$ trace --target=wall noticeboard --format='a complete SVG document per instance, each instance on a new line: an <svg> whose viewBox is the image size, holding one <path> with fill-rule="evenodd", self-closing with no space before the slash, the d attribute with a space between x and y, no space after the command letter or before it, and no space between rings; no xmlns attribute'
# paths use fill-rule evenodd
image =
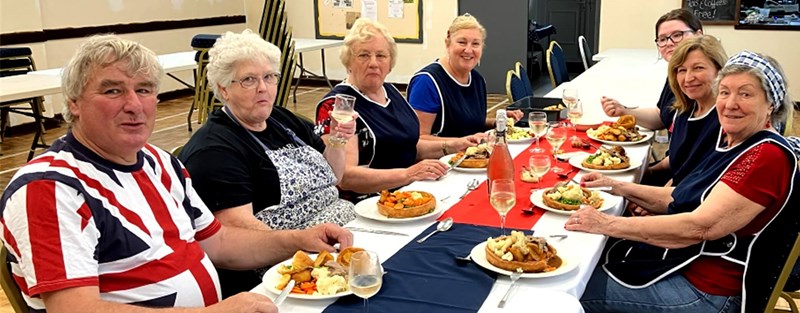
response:
<svg viewBox="0 0 800 313"><path fill-rule="evenodd" d="M704 23L702 24L713 25L733 25L738 24L739 6L739 0L683 0L682 7L690 11Z"/></svg>
<svg viewBox="0 0 800 313"><path fill-rule="evenodd" d="M314 6L316 38L321 39L343 39L356 19L363 16L367 17L372 16L376 18L378 22L385 25L397 43L422 43L422 0L314 0Z"/></svg>

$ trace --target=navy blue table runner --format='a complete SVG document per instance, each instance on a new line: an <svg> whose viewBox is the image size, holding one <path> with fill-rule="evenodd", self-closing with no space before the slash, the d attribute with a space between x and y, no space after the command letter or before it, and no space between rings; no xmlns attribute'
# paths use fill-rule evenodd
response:
<svg viewBox="0 0 800 313"><path fill-rule="evenodd" d="M434 230L437 225L433 224L382 264L389 273L383 277L383 285L379 293L369 299L369 313L408 312L430 312L453 313L477 312L490 292L497 275L480 267L472 262L457 262L454 257L468 255L474 246L490 237L497 237L500 233L500 228L462 224L454 224L449 231L437 233L422 244L415 241ZM353 295L343 297L325 309L323 313L363 313L363 300Z"/></svg>

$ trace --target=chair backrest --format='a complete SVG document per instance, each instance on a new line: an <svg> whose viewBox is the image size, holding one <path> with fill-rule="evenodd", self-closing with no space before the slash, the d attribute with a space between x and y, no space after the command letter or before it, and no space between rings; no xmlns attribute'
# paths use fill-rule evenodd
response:
<svg viewBox="0 0 800 313"><path fill-rule="evenodd" d="M566 81L561 69L561 65L557 62L557 58L552 50L548 48L547 55L547 60L548 70L551 80L551 82L554 88Z"/></svg>
<svg viewBox="0 0 800 313"><path fill-rule="evenodd" d="M7 259L7 250L4 245L0 244L0 262L3 262L0 265L0 283L9 302L15 313L19 313L28 312L28 308L22 297L21 293L13 278L8 266Z"/></svg>
<svg viewBox="0 0 800 313"><path fill-rule="evenodd" d="M531 84L530 77L527 71L521 62L517 61L515 65L515 72L519 78L522 82L525 89L525 94L531 96L533 95L533 89Z"/></svg>
<svg viewBox="0 0 800 313"><path fill-rule="evenodd" d="M586 39L582 34L578 38L579 47L582 60L585 70L589 70L587 69L594 64L591 58L593 54L591 49Z"/></svg>

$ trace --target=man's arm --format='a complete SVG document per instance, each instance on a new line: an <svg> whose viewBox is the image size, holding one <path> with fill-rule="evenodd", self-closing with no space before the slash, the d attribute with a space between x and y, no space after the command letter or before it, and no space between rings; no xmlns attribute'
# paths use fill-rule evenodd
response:
<svg viewBox="0 0 800 313"><path fill-rule="evenodd" d="M278 312L277 308L268 297L254 293L241 293L206 308L150 308L107 301L100 299L98 286L70 288L41 294L48 313L70 313L74 312L87 313L105 313L109 312L120 313L147 313L151 312L176 313L257 313L267 313Z"/></svg>
<svg viewBox="0 0 800 313"><path fill-rule="evenodd" d="M351 247L353 240L352 233L334 224L326 223L302 230L274 230L268 231L247 229L229 226L224 226L215 234L201 241L200 245L215 265L224 268L238 270L252 269L274 264L290 257L298 250L313 251L323 251L334 252L335 250L332 245L338 242L341 248Z"/></svg>

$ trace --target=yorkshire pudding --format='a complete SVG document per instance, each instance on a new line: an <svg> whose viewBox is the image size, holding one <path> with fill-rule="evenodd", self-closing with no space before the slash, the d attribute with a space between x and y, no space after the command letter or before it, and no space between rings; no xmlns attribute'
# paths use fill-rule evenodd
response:
<svg viewBox="0 0 800 313"><path fill-rule="evenodd" d="M499 268L513 272L518 268L527 273L535 273L552 271L560 267L563 262L557 254L556 249L547 243L543 237L525 236L522 232L516 231L512 231L511 235L494 238L488 238L485 250L486 258L489 263Z"/></svg>
<svg viewBox="0 0 800 313"><path fill-rule="evenodd" d="M418 191L398 191L390 192L383 190L377 204L379 213L390 218L407 218L420 216L429 213L435 209L436 203L434 196L428 192Z"/></svg>

